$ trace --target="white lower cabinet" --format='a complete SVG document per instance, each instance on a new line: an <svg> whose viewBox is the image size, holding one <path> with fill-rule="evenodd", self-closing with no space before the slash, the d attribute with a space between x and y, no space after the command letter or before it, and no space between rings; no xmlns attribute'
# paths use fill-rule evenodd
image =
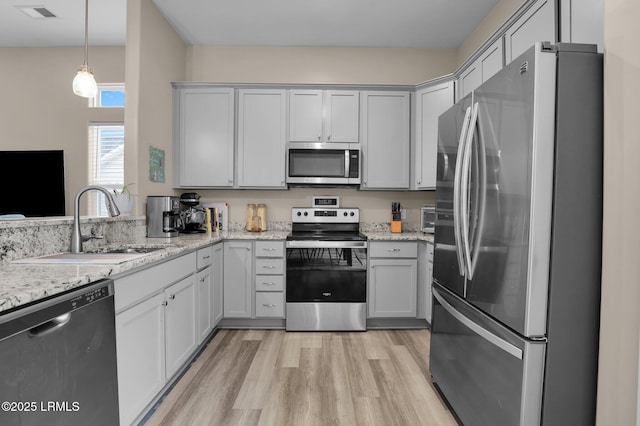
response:
<svg viewBox="0 0 640 426"><path fill-rule="evenodd" d="M116 317L116 334L120 425L131 425L143 412L168 382L182 367L192 355L198 347L198 317L200 310L198 297L199 291L196 270L196 253L190 253L168 261L114 280Z"/></svg>
<svg viewBox="0 0 640 426"><path fill-rule="evenodd" d="M196 320L197 308L197 293L196 280L194 276L189 276L183 280L165 289L165 332L166 370L165 375L167 380L171 378L189 358L198 345Z"/></svg>
<svg viewBox="0 0 640 426"><path fill-rule="evenodd" d="M253 294L252 290L253 282L252 262L253 258L252 241L224 241L224 273L223 277L224 299L224 318L252 318L252 304Z"/></svg>
<svg viewBox="0 0 640 426"><path fill-rule="evenodd" d="M369 289L368 300L368 318L417 318L417 294L418 265L417 258L417 242L413 242L371 242L369 246L370 253L368 285Z"/></svg>
<svg viewBox="0 0 640 426"><path fill-rule="evenodd" d="M166 381L165 372L165 358L164 293L159 293L121 313L116 316L117 362L120 425L130 425L164 386Z"/></svg>
<svg viewBox="0 0 640 426"><path fill-rule="evenodd" d="M224 275L223 271L224 265L224 244L221 242L216 244L212 247L213 253L213 257L211 277L211 309L212 313L211 317L212 321L212 327L216 327L223 317L223 283Z"/></svg>

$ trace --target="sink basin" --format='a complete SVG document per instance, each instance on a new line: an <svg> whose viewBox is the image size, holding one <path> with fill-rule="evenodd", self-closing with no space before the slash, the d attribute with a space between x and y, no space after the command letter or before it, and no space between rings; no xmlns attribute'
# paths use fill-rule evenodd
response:
<svg viewBox="0 0 640 426"><path fill-rule="evenodd" d="M21 259L13 261L12 263L33 264L91 264L95 265L106 264L118 264L144 256L151 252L161 249L165 247L127 247L114 249L104 248L82 253L62 253L38 257Z"/></svg>

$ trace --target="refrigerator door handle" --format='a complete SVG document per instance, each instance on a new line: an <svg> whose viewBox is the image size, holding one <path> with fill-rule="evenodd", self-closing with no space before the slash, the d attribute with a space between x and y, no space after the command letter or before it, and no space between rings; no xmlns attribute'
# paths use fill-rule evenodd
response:
<svg viewBox="0 0 640 426"><path fill-rule="evenodd" d="M467 133L471 116L471 107L467 107L464 118L460 135L456 159L454 182L453 207L454 223L454 235L459 272L461 276L465 275L467 269L464 262L463 253L461 249L462 244L461 235L461 229L460 194L461 190L460 185L462 166L462 161Z"/></svg>
<svg viewBox="0 0 640 426"><path fill-rule="evenodd" d="M477 141L479 153L478 159L479 163L480 195L480 199L477 208L478 217L477 224L477 228L472 242L473 248L470 255L469 274L469 279L472 279L476 268L480 248L480 244L484 230L486 210L487 177L486 154L486 148L485 139L483 131L482 121L478 119L477 121L478 131L478 139Z"/></svg>
<svg viewBox="0 0 640 426"><path fill-rule="evenodd" d="M470 123L467 132L463 160L463 165L461 173L460 191L461 205L461 214L462 246L464 257L464 261L467 277L471 280L471 258L469 234L469 213L468 209L469 189L469 177L471 166L471 154L478 114L478 103L476 102L473 106Z"/></svg>
<svg viewBox="0 0 640 426"><path fill-rule="evenodd" d="M467 327L479 336L504 351L521 360L523 359L523 351L519 348L487 330L476 323L458 311L439 294L438 290L434 288L433 291L433 295L446 311L461 323Z"/></svg>

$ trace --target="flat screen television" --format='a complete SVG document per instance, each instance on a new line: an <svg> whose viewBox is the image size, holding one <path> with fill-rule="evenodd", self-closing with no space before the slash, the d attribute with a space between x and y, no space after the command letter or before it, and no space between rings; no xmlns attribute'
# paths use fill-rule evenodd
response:
<svg viewBox="0 0 640 426"><path fill-rule="evenodd" d="M3 184L2 193L0 197L0 215L9 214L21 214L27 217L58 216L65 216L65 190L64 167L64 154L62 150L36 150L32 151L0 151L0 180Z"/></svg>

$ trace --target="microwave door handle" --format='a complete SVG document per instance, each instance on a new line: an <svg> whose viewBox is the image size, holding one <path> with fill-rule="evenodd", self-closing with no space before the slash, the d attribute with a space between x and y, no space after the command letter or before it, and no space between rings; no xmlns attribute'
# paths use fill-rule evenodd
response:
<svg viewBox="0 0 640 426"><path fill-rule="evenodd" d="M348 150L345 150L345 167L344 176L345 178L349 178L350 162L350 150L346 149Z"/></svg>
<svg viewBox="0 0 640 426"><path fill-rule="evenodd" d="M454 234L456 253L458 262L459 274L464 277L466 270L464 262L463 254L461 249L462 245L460 223L461 216L460 207L460 177L462 166L462 160L466 139L467 129L469 125L471 111L471 107L467 107L462 126L458 144L454 174L453 212L454 218Z"/></svg>

